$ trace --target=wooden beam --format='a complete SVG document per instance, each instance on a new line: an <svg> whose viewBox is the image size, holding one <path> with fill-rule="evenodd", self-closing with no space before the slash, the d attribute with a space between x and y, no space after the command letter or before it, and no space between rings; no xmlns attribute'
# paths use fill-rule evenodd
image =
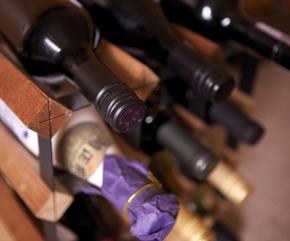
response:
<svg viewBox="0 0 290 241"><path fill-rule="evenodd" d="M73 197L59 184L56 185L56 189L53 193L42 180L38 172L39 164L35 157L28 152L5 128L3 125L0 125L0 137L1 135L0 144L1 148L0 155L0 171L2 174L9 182L13 188L29 209L35 216L41 219L51 221L58 221L73 201Z"/></svg>
<svg viewBox="0 0 290 241"><path fill-rule="evenodd" d="M2 179L0 179L0 197L1 195L0 210L1 215L0 218L0 228L1 240L6 241L44 241L44 240L40 233L36 228L31 220L19 202L14 195L12 191Z"/></svg>
<svg viewBox="0 0 290 241"><path fill-rule="evenodd" d="M18 117L27 127L35 131L39 134L47 138L52 137L55 132L62 126L70 114L69 110L51 98L45 93L25 74L1 53L0 54L0 93L0 97L6 104Z"/></svg>
<svg viewBox="0 0 290 241"><path fill-rule="evenodd" d="M102 40L100 46L97 51L97 54L106 66L107 65L110 70L132 89L134 90L137 95L140 99L145 100L151 93L153 89L159 82L159 78L150 68L139 61L116 46L106 40Z"/></svg>

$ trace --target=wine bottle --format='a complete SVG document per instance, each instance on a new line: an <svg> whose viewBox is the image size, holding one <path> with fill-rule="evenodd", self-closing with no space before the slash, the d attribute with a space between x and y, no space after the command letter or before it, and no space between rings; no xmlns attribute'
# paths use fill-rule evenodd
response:
<svg viewBox="0 0 290 241"><path fill-rule="evenodd" d="M226 128L233 137L248 144L254 144L258 142L262 137L264 133L264 129L260 123L249 116L241 110L235 104L230 101L226 101L222 103L212 103L208 102L205 107L206 109L203 114L199 117L209 124L219 124ZM164 81L166 87L168 91L175 101L180 104L187 108L194 114L199 115L196 109L194 94L190 90L187 85L184 81L173 78L170 78ZM177 81L179 82L179 88L177 89L175 85Z"/></svg>
<svg viewBox="0 0 290 241"><path fill-rule="evenodd" d="M91 20L84 10L80 7L67 0L55 0L45 1L25 0L21 1L15 0L9 1L2 1L0 12L0 30L8 40L24 63L28 62L31 65L40 65L47 64L50 68L67 73L71 74L75 82L88 99L93 103L102 116L112 127L116 132L126 132L135 128L141 121L145 114L145 106L128 87L119 81L98 58L93 51L93 41L99 40L94 38L95 34L98 30L94 27Z"/></svg>
<svg viewBox="0 0 290 241"><path fill-rule="evenodd" d="M218 201L214 194L208 187L204 186L200 186L197 191L195 197L187 202L187 206L190 212L198 213L202 216L203 222L205 226L212 229L216 234L216 241L239 241L238 237L227 227L218 219L217 214L219 207Z"/></svg>
<svg viewBox="0 0 290 241"><path fill-rule="evenodd" d="M125 221L110 203L101 196L92 195L88 195L80 193L75 196L74 202L61 220L62 223L78 234L78 240L97 241L113 240L118 241L133 241L137 240L130 235L129 230Z"/></svg>
<svg viewBox="0 0 290 241"><path fill-rule="evenodd" d="M170 20L183 25L193 30L201 33L214 40L219 41L227 39L231 39L251 48L266 57L289 69L290 67L290 38L285 34L262 22L258 22L250 19L244 15L240 9L240 0L222 0L218 1L212 0L162 0L161 4L167 16Z"/></svg>
<svg viewBox="0 0 290 241"><path fill-rule="evenodd" d="M229 102L230 103L216 104L211 106L208 112L208 118L210 122L219 123L226 127L230 134L235 138L249 144L255 144L260 140L264 133L264 129L261 124L249 117L241 111L238 107L233 104Z"/></svg>
<svg viewBox="0 0 290 241"><path fill-rule="evenodd" d="M130 223L130 229L132 234L141 240L162 240L173 227L178 210L178 202L175 196L164 193L155 179L148 170L147 166L140 162L126 159L114 142L99 118L91 113L89 119L82 109L78 114L73 116L65 129L55 137L54 142L56 160L55 161L58 167L67 171L92 184L95 189L108 200L121 212L125 212L128 216ZM90 190L84 190L84 192L90 192ZM152 214L154 218L150 218Z"/></svg>
<svg viewBox="0 0 290 241"><path fill-rule="evenodd" d="M170 152L166 150L162 150L153 156L152 161L150 167L156 177L161 181L163 188L167 190L168 192L173 193L178 196L182 200L184 200L183 204L183 208L191 215L198 217L198 223L204 226L203 230L210 229L215 232L216 241L237 241L238 239L226 226L217 219L216 213L218 209L218 202L215 194L211 188L206 184L200 184L193 189L194 191L189 192L185 186L184 182L181 182L180 173L176 165L178 161L174 157ZM192 239L187 238L183 238L184 241L190 240ZM194 237L196 234L192 233L191 237ZM179 221L177 218L177 222Z"/></svg>
<svg viewBox="0 0 290 241"><path fill-rule="evenodd" d="M233 137L248 144L256 144L262 137L264 133L264 129L260 123L249 116L241 110L240 110L238 106L228 100L221 103L213 103L209 101L203 101L204 106L199 106L199 96L196 96L188 84L182 79L177 76L170 74L170 70L165 66L160 63L156 63L152 57L146 52L138 54L138 58L155 71L159 76L163 83L162 87L165 87L174 101L188 109L192 114L196 115L208 124L219 124L226 128ZM178 88L176 88L176 83L178 83Z"/></svg>
<svg viewBox="0 0 290 241"><path fill-rule="evenodd" d="M222 160L221 160L210 151L201 145L172 117L170 110L172 104L172 100L164 88L160 88L147 100L148 113L144 120L142 127L142 131L141 146L144 151L152 155L160 150L164 147L171 151L175 155L179 162L182 171L187 177L201 181L207 181L220 191L225 196L234 203L241 203L246 200L250 193L250 186L238 173Z"/></svg>
<svg viewBox="0 0 290 241"><path fill-rule="evenodd" d="M215 233L210 230L204 223L202 218L197 212L190 210L187 206L187 202L183 201L188 198L187 197L183 199L184 188L182 184L179 182L178 175L181 175L176 167L177 161L169 151L163 150L157 153L153 156L150 164L150 168L156 176L161 182L163 187L170 193L173 193L179 197L182 203L180 209L176 223L172 231L169 235L169 240L197 241L201 240L208 241L215 240ZM185 194L188 195L188 193Z"/></svg>
<svg viewBox="0 0 290 241"><path fill-rule="evenodd" d="M86 4L95 21L100 21L100 18L107 23L100 27L102 32L106 38L119 45L125 47L136 47L150 51L154 58L168 65L172 71L188 82L189 86L201 96L211 100L218 101L226 98L230 93L234 84L232 77L226 72L208 61L191 45L179 38L165 17L159 5L152 0L117 0L109 1L93 0L93 1L79 0ZM91 6L91 2L100 4L103 8L96 5Z"/></svg>
<svg viewBox="0 0 290 241"><path fill-rule="evenodd" d="M63 170L91 185L86 185L84 192L93 192L101 195L108 199L117 209L127 214L131 224L130 229L132 234L141 240L162 240L168 233L174 224L178 209L178 202L175 196L164 193L159 184L150 172L145 164L126 158L115 143L104 123L92 106L73 111L72 115L66 125L54 135L51 141L53 164L56 168ZM38 157L42 154L43 148L39 137L37 133L27 128L0 99L0 117L25 147ZM143 225L144 220L146 220L146 225ZM154 217L149 220L149 216Z"/></svg>
<svg viewBox="0 0 290 241"><path fill-rule="evenodd" d="M185 204L181 204L179 213L174 227L173 232L176 232L179 237L184 241L215 241L216 239L216 235L208 228L203 224L203 221L201 217L196 213L192 213L187 209Z"/></svg>

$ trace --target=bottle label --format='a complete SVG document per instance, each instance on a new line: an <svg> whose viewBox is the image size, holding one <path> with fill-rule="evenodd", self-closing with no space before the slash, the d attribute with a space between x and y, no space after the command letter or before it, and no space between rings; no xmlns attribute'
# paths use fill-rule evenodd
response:
<svg viewBox="0 0 290 241"><path fill-rule="evenodd" d="M39 144L38 137L37 133L31 130L25 126L22 122L8 106L0 99L0 119L16 136L22 144L36 156L40 155L39 154Z"/></svg>
<svg viewBox="0 0 290 241"><path fill-rule="evenodd" d="M263 22L257 22L255 26L260 30L268 34L272 37L290 46L290 36L267 24Z"/></svg>
<svg viewBox="0 0 290 241"><path fill-rule="evenodd" d="M88 181L94 185L98 187L102 187L103 175L103 163L105 155L112 144L110 137L106 131L106 127L102 123L96 122L97 123L89 122L85 122L72 126L70 130L66 131L60 140L57 151L58 154L57 157L59 165L64 169L83 179Z"/></svg>
<svg viewBox="0 0 290 241"><path fill-rule="evenodd" d="M84 143L81 147L76 150L75 157L76 158L72 159L70 164L71 168L69 169L73 170L73 174L74 173L81 177L86 179L92 175L93 174L104 157L104 148L96 149L93 147L88 143Z"/></svg>

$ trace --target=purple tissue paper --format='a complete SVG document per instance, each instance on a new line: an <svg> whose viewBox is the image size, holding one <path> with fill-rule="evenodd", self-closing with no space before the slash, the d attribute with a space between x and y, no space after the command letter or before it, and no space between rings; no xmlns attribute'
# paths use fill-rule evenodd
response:
<svg viewBox="0 0 290 241"><path fill-rule="evenodd" d="M163 240L174 226L179 209L179 204L177 199L174 195L164 193L159 187L153 187L147 189L136 196L128 206L128 213L131 226L131 233L141 241L159 241ZM146 184L151 183L148 177L148 169L144 164L137 161L128 160L112 155L106 155L104 162L104 169L103 186L101 191L103 196L107 198L112 203L120 210L123 211L129 198L134 193Z"/></svg>

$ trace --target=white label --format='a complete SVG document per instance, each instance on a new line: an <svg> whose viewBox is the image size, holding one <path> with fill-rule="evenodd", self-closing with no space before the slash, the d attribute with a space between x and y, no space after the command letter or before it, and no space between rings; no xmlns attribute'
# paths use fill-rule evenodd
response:
<svg viewBox="0 0 290 241"><path fill-rule="evenodd" d="M290 36L286 34L271 26L270 26L263 22L257 22L255 26L260 30L268 34L272 37L288 45L290 45Z"/></svg>
<svg viewBox="0 0 290 241"><path fill-rule="evenodd" d="M25 147L31 151L34 155L38 156L39 154L39 146L38 137L37 133L27 128L22 122L6 104L0 99L0 119L16 136Z"/></svg>
<svg viewBox="0 0 290 241"><path fill-rule="evenodd" d="M73 170L73 173L83 179L86 179L90 183L99 188L102 188L103 182L104 161L103 159L104 155L122 155L113 143L112 138L108 132L106 126L101 118L94 108L91 106L74 112L67 123L52 139L54 159L54 165L60 168L67 169L64 167L70 165L69 169ZM96 140L99 139L104 141L105 146L100 149L93 149L89 145L85 145L85 141L76 132L76 136L72 136L68 139L66 136L70 130L76 130L80 124L84 124L85 123L94 123L99 127L93 132L97 135L93 136L88 139ZM63 153L62 144L70 148L69 152L71 155L68 160L62 159L59 153ZM84 162L84 158L80 159L80 152L85 149L79 147L85 147L86 150L90 152L91 156L87 156L89 161ZM100 138L97 138L98 134ZM66 139L64 143L64 138Z"/></svg>
<svg viewBox="0 0 290 241"><path fill-rule="evenodd" d="M104 162L102 161L93 174L87 179L89 183L90 183L96 186L97 187L102 188L103 184L103 174L104 166Z"/></svg>

